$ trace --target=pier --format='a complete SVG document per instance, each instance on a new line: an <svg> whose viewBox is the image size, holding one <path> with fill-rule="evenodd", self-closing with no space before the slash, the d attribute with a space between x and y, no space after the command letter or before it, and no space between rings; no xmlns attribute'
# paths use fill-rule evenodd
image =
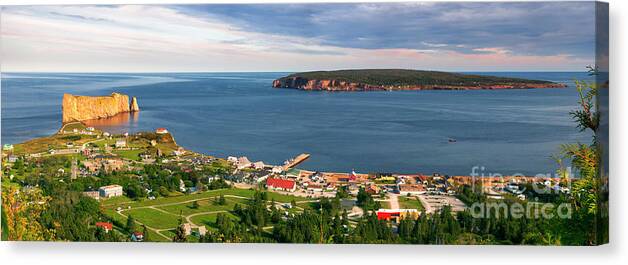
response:
<svg viewBox="0 0 628 265"><path fill-rule="evenodd" d="M290 169L296 166L306 160L310 157L310 154L304 153L302 153L294 158L287 161L286 162L283 166L283 170L285 171Z"/></svg>

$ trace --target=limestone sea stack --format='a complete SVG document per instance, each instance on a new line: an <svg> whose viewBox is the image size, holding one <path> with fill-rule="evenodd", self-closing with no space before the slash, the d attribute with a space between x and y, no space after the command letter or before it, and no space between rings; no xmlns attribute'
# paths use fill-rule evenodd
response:
<svg viewBox="0 0 628 265"><path fill-rule="evenodd" d="M62 105L62 122L64 123L112 117L118 114L133 111L139 111L139 107L135 98L132 104L129 103L129 97L130 96L114 92L109 96L84 96L68 94L64 94Z"/></svg>
<svg viewBox="0 0 628 265"><path fill-rule="evenodd" d="M140 111L140 110L139 106L137 102L137 98L136 97L132 97L130 108L131 113L132 112L136 112Z"/></svg>

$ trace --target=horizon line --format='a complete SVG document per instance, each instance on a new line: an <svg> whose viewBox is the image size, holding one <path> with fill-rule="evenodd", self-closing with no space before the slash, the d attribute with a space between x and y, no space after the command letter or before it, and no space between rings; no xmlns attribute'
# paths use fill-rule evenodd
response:
<svg viewBox="0 0 628 265"><path fill-rule="evenodd" d="M56 74L73 73L86 74L125 74L130 73L139 74L143 73L147 74L154 73L300 73L304 72L327 71L356 70L382 70L389 69L408 70L427 71L446 72L457 73L474 72L497 73L522 72L532 72L545 73L552 72L556 73L579 72L585 73L588 71L582 70L505 70L493 70L495 71L487 70L430 70L409 69L399 68L354 68L350 69L322 70L288 71L290 70L276 71L0 71L0 74L27 73L40 73L47 74L45 73Z"/></svg>

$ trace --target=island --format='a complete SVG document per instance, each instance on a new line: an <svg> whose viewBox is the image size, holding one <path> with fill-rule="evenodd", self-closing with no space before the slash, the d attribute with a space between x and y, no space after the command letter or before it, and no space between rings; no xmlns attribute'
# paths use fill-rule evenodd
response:
<svg viewBox="0 0 628 265"><path fill-rule="evenodd" d="M129 104L129 97L130 96L114 92L109 96L83 96L68 94L64 94L62 104L62 122L65 123L89 120L107 118L112 117L118 114L128 112L135 112L139 111L139 107L136 97L133 97Z"/></svg>
<svg viewBox="0 0 628 265"><path fill-rule="evenodd" d="M276 88L287 88L314 91L386 91L409 90L470 90L493 89L522 89L545 88L563 88L567 85L548 81L481 75L431 71L396 69L361 69L355 70L320 71L296 73L274 80L272 86Z"/></svg>

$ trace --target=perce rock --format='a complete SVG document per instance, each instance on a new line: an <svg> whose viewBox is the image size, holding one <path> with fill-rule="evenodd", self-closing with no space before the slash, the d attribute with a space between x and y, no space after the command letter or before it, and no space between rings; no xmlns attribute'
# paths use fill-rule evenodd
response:
<svg viewBox="0 0 628 265"><path fill-rule="evenodd" d="M129 104L129 96L118 93L113 93L109 96L83 96L68 94L64 94L62 103L63 123L105 118L111 117L121 113L136 111L139 111L136 98L133 96L133 102Z"/></svg>

